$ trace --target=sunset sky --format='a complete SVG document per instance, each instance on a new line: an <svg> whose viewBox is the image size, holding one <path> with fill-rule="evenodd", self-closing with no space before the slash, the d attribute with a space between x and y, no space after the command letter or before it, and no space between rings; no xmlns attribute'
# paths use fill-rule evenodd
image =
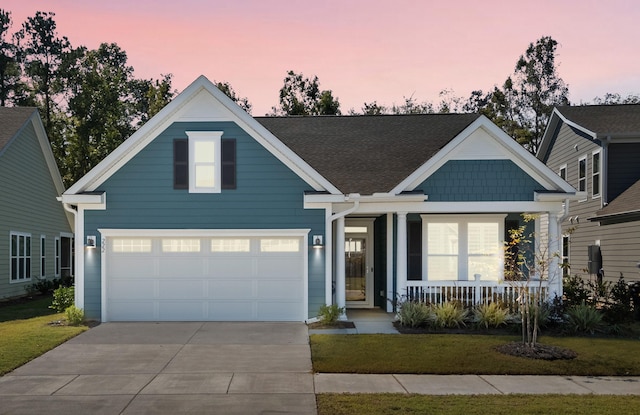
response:
<svg viewBox="0 0 640 415"><path fill-rule="evenodd" d="M272 0L120 0L98 1L60 0L46 2L31 0L3 0L0 7L12 13L14 31L38 10L55 12L59 34L68 37L73 46L96 48L103 42L116 43L125 50L138 78L157 78L166 73L174 74L173 85L179 92L202 73L211 80L228 81L241 96L246 96L253 105L253 115L263 115L278 103L278 92L289 69L308 76L318 75L322 89L331 89L340 102L344 114L351 108L359 110L364 102L376 101L385 105L402 102L404 96L437 103L439 90L448 89L465 98L475 89L488 90L503 83L528 45L543 36L552 36L559 44L556 56L559 74L569 86L571 103L587 102L608 92L640 94L640 2L633 0L538 0L534 1L468 0L449 1L415 0Z"/></svg>

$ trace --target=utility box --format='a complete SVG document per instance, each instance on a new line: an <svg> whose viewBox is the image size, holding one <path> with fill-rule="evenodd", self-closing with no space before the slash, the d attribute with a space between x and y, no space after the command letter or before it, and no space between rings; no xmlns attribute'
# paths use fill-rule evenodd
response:
<svg viewBox="0 0 640 415"><path fill-rule="evenodd" d="M589 245L588 248L588 268L589 274L595 275L599 274L602 267L602 259L601 250L599 245Z"/></svg>

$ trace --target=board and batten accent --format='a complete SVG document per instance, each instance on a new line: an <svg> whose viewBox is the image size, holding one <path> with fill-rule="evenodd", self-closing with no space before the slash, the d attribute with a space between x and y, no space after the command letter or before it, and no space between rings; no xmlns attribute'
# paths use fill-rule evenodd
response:
<svg viewBox="0 0 640 415"><path fill-rule="evenodd" d="M307 261L308 229L264 230L145 230L99 229L103 238L102 273L102 321L305 321L307 313Z"/></svg>

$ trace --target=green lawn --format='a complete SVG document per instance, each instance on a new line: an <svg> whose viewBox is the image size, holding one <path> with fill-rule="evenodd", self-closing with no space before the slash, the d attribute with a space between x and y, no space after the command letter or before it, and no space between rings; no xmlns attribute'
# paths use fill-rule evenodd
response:
<svg viewBox="0 0 640 415"><path fill-rule="evenodd" d="M575 415L595 414L602 415L636 415L640 406L640 396L556 395L511 395L439 396L384 394L321 394L317 396L318 415L348 415L365 414L369 415L396 414L482 415L487 414L495 415L536 414L543 415L552 414Z"/></svg>
<svg viewBox="0 0 640 415"><path fill-rule="evenodd" d="M64 319L64 313L57 314L47 306L51 304L51 297L43 297L24 303L0 306L0 376L22 365L86 330L86 326L75 327L60 325L49 325L50 322Z"/></svg>
<svg viewBox="0 0 640 415"><path fill-rule="evenodd" d="M518 336L439 334L409 335L316 335L310 336L313 367L316 372L333 373L362 373L439 374L483 374L578 375L640 375L640 340L569 337L543 337L539 342L573 349L579 356L572 360L543 361L505 355L493 349L497 345L519 340Z"/></svg>

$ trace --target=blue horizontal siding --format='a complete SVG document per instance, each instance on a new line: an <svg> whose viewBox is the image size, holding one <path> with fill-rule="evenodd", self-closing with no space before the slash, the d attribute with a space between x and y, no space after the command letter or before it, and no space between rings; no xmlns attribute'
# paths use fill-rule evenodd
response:
<svg viewBox="0 0 640 415"><path fill-rule="evenodd" d="M417 189L428 195L429 201L532 201L534 196L534 191L545 189L540 184L510 160L450 160L441 167L421 184Z"/></svg>
<svg viewBox="0 0 640 415"><path fill-rule="evenodd" d="M85 211L85 234L97 234L97 228L150 229L281 229L310 228L310 236L314 234L324 235L324 210L303 210L303 192L313 189L233 122L176 122L166 129L96 190L107 193L107 211ZM186 137L186 131L224 131L222 138L236 138L237 188L214 194L191 194L186 190L173 190L173 139ZM85 283L87 288L86 313L97 318L100 313L100 261L94 259L85 266ZM324 303L324 261L312 261L310 255L309 266L309 316L315 316L319 307Z"/></svg>

